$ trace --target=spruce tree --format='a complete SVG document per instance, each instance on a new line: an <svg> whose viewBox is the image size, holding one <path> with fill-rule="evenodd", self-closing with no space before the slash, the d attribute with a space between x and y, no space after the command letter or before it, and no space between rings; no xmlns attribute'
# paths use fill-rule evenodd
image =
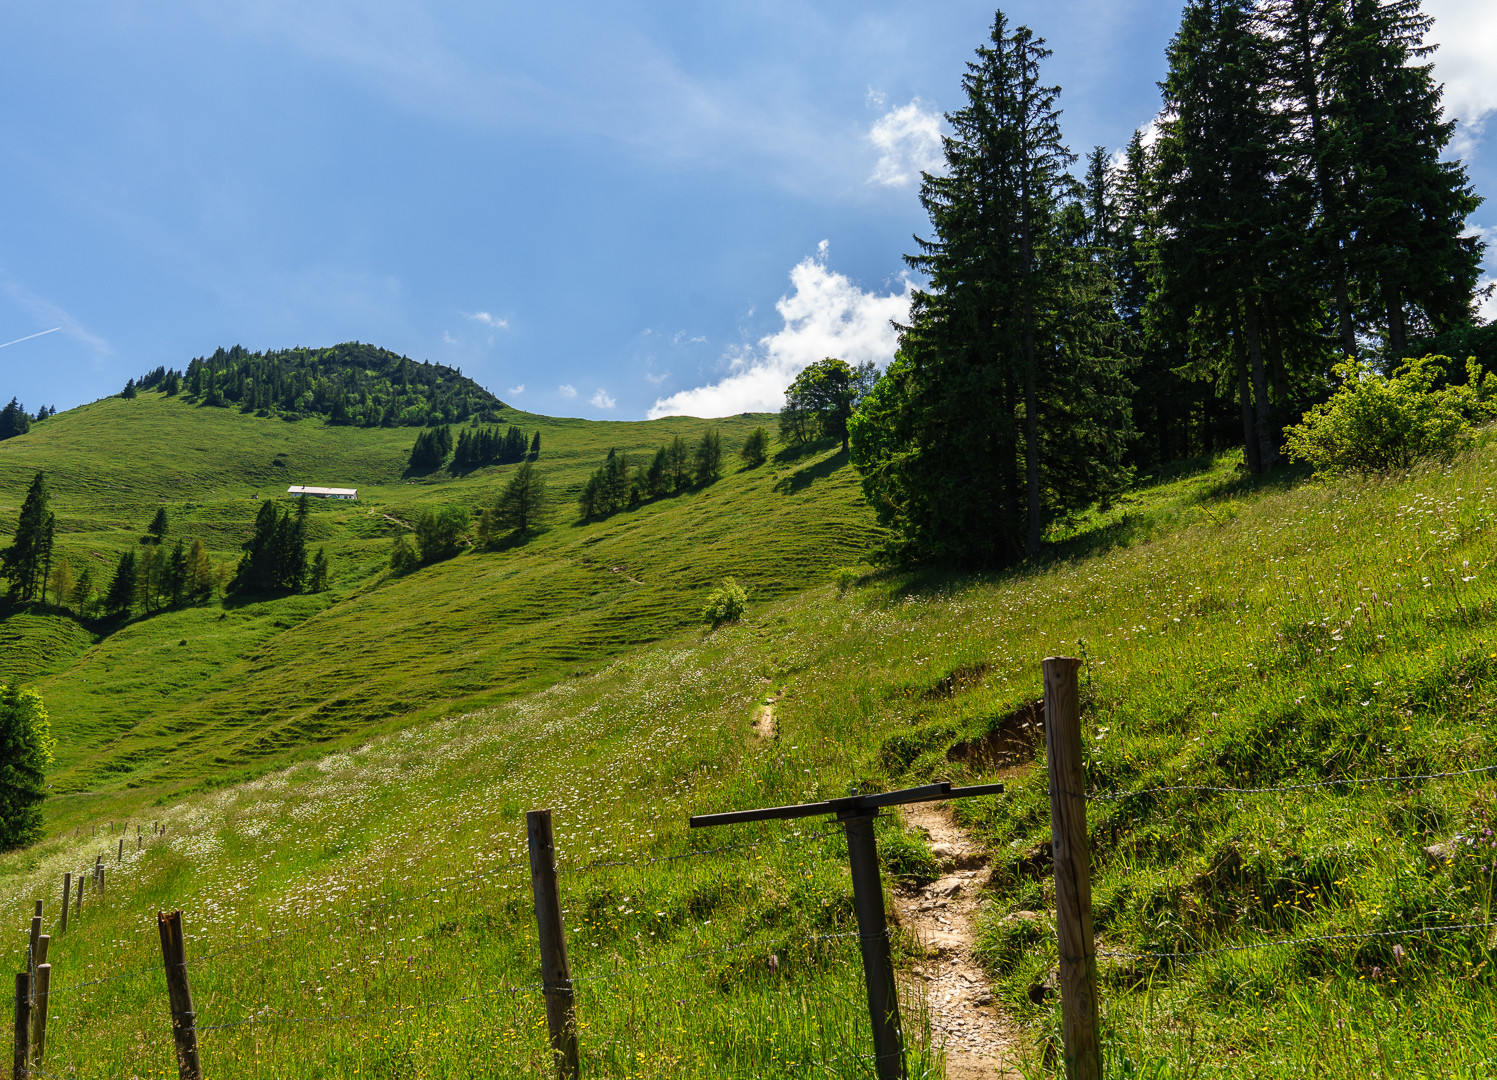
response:
<svg viewBox="0 0 1497 1080"><path fill-rule="evenodd" d="M27 433L30 429L31 419L24 408L14 396L9 403L0 410L0 441Z"/></svg>
<svg viewBox="0 0 1497 1080"><path fill-rule="evenodd" d="M155 542L159 543L165 536L169 527L167 512L165 508L161 507L156 512L147 530L148 536Z"/></svg>
<svg viewBox="0 0 1497 1080"><path fill-rule="evenodd" d="M1129 419L1120 367L1089 323L1107 308L1091 259L1064 223L1076 188L1067 171L1073 159L1060 140L1056 88L1042 84L1039 65L1050 54L1026 27L1012 30L1000 12L962 81L967 104L947 117L953 133L942 142L947 168L922 183L921 196L935 235L906 260L930 282L913 297L910 325L903 327L899 354L851 419L852 455L870 502L895 535L885 555L903 560L1003 564L1038 549L1046 518L1118 486Z"/></svg>
<svg viewBox="0 0 1497 1080"><path fill-rule="evenodd" d="M128 550L121 554L103 601L105 611L111 615L126 614L130 611L136 593L136 556L134 551Z"/></svg>
<svg viewBox="0 0 1497 1080"><path fill-rule="evenodd" d="M319 593L324 591L328 588L329 568L328 558L324 548L319 547L311 563L308 575L307 591L311 593Z"/></svg>
<svg viewBox="0 0 1497 1080"><path fill-rule="evenodd" d="M541 443L541 437L538 429L532 439L529 448L529 458L533 461L538 459L540 453Z"/></svg>
<svg viewBox="0 0 1497 1080"><path fill-rule="evenodd" d="M15 535L11 544L0 552L0 570L9 581L9 596L14 602L30 603L43 597L46 584L46 574L50 565L55 522L49 508L50 498L42 473L38 472L29 487L20 512Z"/></svg>
<svg viewBox="0 0 1497 1080"><path fill-rule="evenodd" d="M162 579L162 592L172 607L180 607L187 598L189 585L187 552L183 540L179 538L166 559Z"/></svg>
<svg viewBox="0 0 1497 1080"><path fill-rule="evenodd" d="M1485 248L1479 237L1465 235L1467 218L1483 201L1471 189L1463 162L1441 160L1456 123L1442 118L1442 87L1435 82L1430 63L1415 63L1434 50L1423 41L1432 21L1416 0L1348 0L1345 40L1335 60L1339 70L1339 90L1333 116L1347 147L1350 272L1362 297L1365 322L1381 329L1390 357L1402 356L1411 336L1437 333L1472 321L1472 299Z"/></svg>
<svg viewBox="0 0 1497 1080"><path fill-rule="evenodd" d="M85 565L82 571L77 577L69 596L74 611L79 617L87 618L92 614L94 602L95 583L93 568L89 565Z"/></svg>
<svg viewBox="0 0 1497 1080"><path fill-rule="evenodd" d="M669 453L665 446L658 448L646 471L645 480L645 488L649 497L658 498L668 493L670 485L669 472Z"/></svg>
<svg viewBox="0 0 1497 1080"><path fill-rule="evenodd" d="M1282 414L1270 397L1270 377L1277 376L1274 315L1285 296L1281 286L1296 276L1285 271L1308 223L1308 205L1298 187L1285 182L1289 116L1277 106L1273 83L1274 46L1247 0L1190 0L1168 52L1169 70L1163 83L1164 115L1155 152L1158 226L1155 264L1154 312L1171 337L1189 342L1196 366L1204 372L1228 369L1235 372L1247 464L1254 473L1273 466L1278 460ZM1287 391L1287 378L1275 378L1282 398Z"/></svg>
<svg viewBox="0 0 1497 1080"><path fill-rule="evenodd" d="M496 501L493 513L493 521L498 525L524 534L536 525L544 511L547 501L547 488L543 475L528 461L519 465Z"/></svg>

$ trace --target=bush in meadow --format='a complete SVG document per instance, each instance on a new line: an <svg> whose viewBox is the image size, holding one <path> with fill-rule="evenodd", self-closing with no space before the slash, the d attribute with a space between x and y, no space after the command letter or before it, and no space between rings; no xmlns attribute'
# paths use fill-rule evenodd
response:
<svg viewBox="0 0 1497 1080"><path fill-rule="evenodd" d="M55 743L51 734L49 720L40 695L34 691L10 684L0 687L0 852L27 845L39 839L42 833L42 805L46 795L45 768L52 762Z"/></svg>
<svg viewBox="0 0 1497 1080"><path fill-rule="evenodd" d="M1475 360L1467 361L1467 382L1462 385L1438 385L1450 362L1446 357L1426 356L1405 361L1389 376L1382 375L1364 361L1352 357L1332 369L1341 383L1327 401L1308 410L1301 423L1287 430L1285 452L1292 459L1310 462L1318 473L1383 472L1406 468L1421 459L1449 460L1473 441L1472 423L1490 418L1497 410L1497 376L1489 372L1484 378Z"/></svg>
<svg viewBox="0 0 1497 1080"><path fill-rule="evenodd" d="M737 583L733 577L724 577L720 587L709 594L701 613L702 620L715 628L726 622L736 621L742 617L746 608L747 594L745 589Z"/></svg>

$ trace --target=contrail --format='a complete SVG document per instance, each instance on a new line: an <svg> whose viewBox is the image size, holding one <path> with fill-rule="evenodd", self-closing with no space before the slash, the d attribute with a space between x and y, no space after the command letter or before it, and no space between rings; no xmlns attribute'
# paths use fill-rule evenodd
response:
<svg viewBox="0 0 1497 1080"><path fill-rule="evenodd" d="M3 348L61 330L61 327L57 327L32 334L15 340L0 344L0 348Z"/></svg>

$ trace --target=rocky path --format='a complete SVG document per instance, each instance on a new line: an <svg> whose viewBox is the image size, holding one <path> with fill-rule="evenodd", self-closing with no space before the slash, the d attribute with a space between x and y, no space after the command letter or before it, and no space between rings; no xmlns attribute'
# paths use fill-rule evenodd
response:
<svg viewBox="0 0 1497 1080"><path fill-rule="evenodd" d="M972 954L975 920L989 871L980 850L952 820L948 808L932 804L911 804L901 808L905 825L925 832L943 869L943 877L918 892L896 893L894 901L900 924L915 934L925 947L926 957L914 968L914 977L922 980L930 1009L933 1039L946 1048L947 1080L975 1080L999 1077L1016 1078L1020 1075L1007 1064L1015 1035L988 989L985 976Z"/></svg>

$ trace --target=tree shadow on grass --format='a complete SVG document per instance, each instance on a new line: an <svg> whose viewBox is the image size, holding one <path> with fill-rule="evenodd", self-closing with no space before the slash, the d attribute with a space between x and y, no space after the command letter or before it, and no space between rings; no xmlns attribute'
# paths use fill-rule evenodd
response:
<svg viewBox="0 0 1497 1080"><path fill-rule="evenodd" d="M847 451L838 451L837 453L799 470L777 481L773 486L773 490L777 492L791 494L802 490L817 480L825 478L848 463L850 456Z"/></svg>

